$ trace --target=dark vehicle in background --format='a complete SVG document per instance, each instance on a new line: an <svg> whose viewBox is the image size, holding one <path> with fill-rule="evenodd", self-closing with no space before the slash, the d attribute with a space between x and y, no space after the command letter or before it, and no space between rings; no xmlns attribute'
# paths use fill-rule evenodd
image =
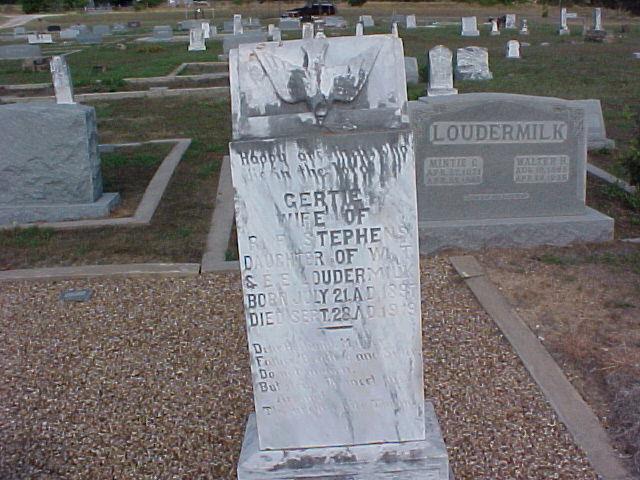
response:
<svg viewBox="0 0 640 480"><path fill-rule="evenodd" d="M335 5L332 1L324 0L309 0L304 7L295 8L287 11L285 16L295 18L309 18L313 16L335 15L337 11Z"/></svg>

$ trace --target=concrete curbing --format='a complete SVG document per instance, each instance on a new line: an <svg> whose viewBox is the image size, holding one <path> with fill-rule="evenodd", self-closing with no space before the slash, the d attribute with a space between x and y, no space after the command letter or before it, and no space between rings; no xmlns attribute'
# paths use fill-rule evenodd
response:
<svg viewBox="0 0 640 480"><path fill-rule="evenodd" d="M116 92L78 94L74 96L77 102L108 100L118 100L136 98L154 98L167 97L186 96L205 97L209 98L213 95L220 95L224 97L230 96L229 87L225 86L218 87L207 87L193 88L144 90L140 91ZM0 101L7 103L48 102L56 101L54 96L26 97L20 97L2 96Z"/></svg>
<svg viewBox="0 0 640 480"><path fill-rule="evenodd" d="M587 163L587 172L606 182L611 184L616 185L628 193L632 194L636 192L637 190L636 186L632 186L627 182L599 168L592 164Z"/></svg>
<svg viewBox="0 0 640 480"><path fill-rule="evenodd" d="M167 76L172 77L177 76L189 66L228 66L228 62L186 62L181 64L169 73Z"/></svg>
<svg viewBox="0 0 640 480"><path fill-rule="evenodd" d="M163 276L191 276L199 274L200 264L196 263L148 263L146 264L98 265L59 267L0 271L0 282L19 281L41 281L74 279L98 277L125 276L127 277L152 275Z"/></svg>
<svg viewBox="0 0 640 480"><path fill-rule="evenodd" d="M139 146L146 143L177 143L162 162L149 183L135 212L132 217L114 218L92 219L57 222L46 222L38 223L0 226L0 230L10 230L16 228L26 228L35 226L43 228L51 228L55 230L65 230L81 228L96 228L108 226L143 226L149 224L160 202L166 188L178 164L191 143L191 139L177 139L154 140L147 142L110 145L114 148L132 146ZM105 145L100 145L101 152L105 150Z"/></svg>
<svg viewBox="0 0 640 480"><path fill-rule="evenodd" d="M229 76L228 72L220 72L218 73L211 73L191 75L175 76L174 75L154 77L139 77L125 78L124 81L130 84L142 85L162 82L173 83L183 81L193 81L200 82L198 81L216 80L228 78Z"/></svg>
<svg viewBox="0 0 640 480"><path fill-rule="evenodd" d="M231 174L230 160L229 156L224 156L218 183L218 188L215 205L207 238L205 251L201 261L201 272L228 271L234 271L239 269L239 261L226 261L226 252L232 229L235 214L234 199L234 191L232 183Z"/></svg>
<svg viewBox="0 0 640 480"><path fill-rule="evenodd" d="M483 308L491 317L509 342L561 420L570 432L578 446L585 452L594 470L605 480L626 480L631 478L620 462L610 443L608 435L591 409L569 381L563 372L545 348L522 320L512 310L508 303L486 276L482 267L474 256L454 256L449 259L456 270L476 297Z"/></svg>

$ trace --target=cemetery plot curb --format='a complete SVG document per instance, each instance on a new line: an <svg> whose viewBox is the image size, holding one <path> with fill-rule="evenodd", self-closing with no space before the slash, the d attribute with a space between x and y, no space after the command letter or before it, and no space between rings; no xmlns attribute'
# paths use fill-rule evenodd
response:
<svg viewBox="0 0 640 480"><path fill-rule="evenodd" d="M504 298L486 276L482 267L474 256L454 256L449 259L456 270L476 297L481 305L498 326L546 397L560 419L566 426L579 446L583 449L596 472L605 480L621 480L630 478L619 461L609 441L608 435L591 409L571 384L555 361L527 326L512 310Z"/></svg>
<svg viewBox="0 0 640 480"><path fill-rule="evenodd" d="M627 182L607 172L592 164L587 163L587 172L608 183L619 187L628 193L632 194L636 192L637 188L631 185Z"/></svg>
<svg viewBox="0 0 640 480"><path fill-rule="evenodd" d="M223 65L228 67L228 62L186 62L181 64L169 73L166 77L173 77L177 76L189 66L223 66Z"/></svg>
<svg viewBox="0 0 640 480"><path fill-rule="evenodd" d="M55 222L45 222L34 224L4 225L0 226L0 230L19 228L27 228L36 225L40 227L58 230L81 228L94 228L108 226L141 226L149 224L159 204L163 194L178 164L191 143L191 139L171 139L153 140L148 142L121 144L103 145L99 148L103 151L106 149L141 145L145 143L177 143L162 162L148 185L133 217L96 219Z"/></svg>
<svg viewBox="0 0 640 480"><path fill-rule="evenodd" d="M164 275L173 276L190 276L199 274L200 265L196 263L149 263L147 264L131 264L97 265L62 267L27 269L0 271L0 282L27 280L35 281L40 280L56 280L112 276L138 276L151 275L160 276Z"/></svg>
<svg viewBox="0 0 640 480"><path fill-rule="evenodd" d="M218 188L215 205L212 217L210 229L207 238L206 248L201 263L201 272L226 271L239 269L239 261L226 261L226 251L232 229L235 214L234 203L234 192L232 184L231 173L230 160L229 156L224 156L218 183Z"/></svg>

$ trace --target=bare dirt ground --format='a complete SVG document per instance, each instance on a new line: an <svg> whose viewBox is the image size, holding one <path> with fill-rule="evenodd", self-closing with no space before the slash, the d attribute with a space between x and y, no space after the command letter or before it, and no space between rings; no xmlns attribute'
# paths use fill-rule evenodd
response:
<svg viewBox="0 0 640 480"><path fill-rule="evenodd" d="M489 250L478 256L492 280L506 296L516 311L537 335L599 417L620 451L624 453L628 465L640 479L640 246L618 242L594 246L587 245L562 248L543 247L527 250Z"/></svg>

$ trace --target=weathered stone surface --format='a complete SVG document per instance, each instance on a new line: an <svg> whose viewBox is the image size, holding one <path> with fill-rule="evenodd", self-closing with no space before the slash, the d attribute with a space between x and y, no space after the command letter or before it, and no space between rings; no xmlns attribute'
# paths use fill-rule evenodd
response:
<svg viewBox="0 0 640 480"><path fill-rule="evenodd" d="M431 49L428 54L429 76L429 82L427 88L427 96L441 96L457 94L457 89L453 89L452 52L444 46L440 45Z"/></svg>
<svg viewBox="0 0 640 480"><path fill-rule="evenodd" d="M223 39L223 50L226 55L233 49L237 49L240 45L245 44L251 44L263 42L267 42L267 35L265 32L257 31L249 31L245 33L229 36L225 36Z"/></svg>
<svg viewBox="0 0 640 480"><path fill-rule="evenodd" d="M474 15L473 17L462 17L462 27L461 36L480 36L480 33L477 27L477 19Z"/></svg>
<svg viewBox="0 0 640 480"><path fill-rule="evenodd" d="M405 57L405 68L406 82L410 85L414 84L418 84L420 80L419 76L418 63L416 57Z"/></svg>
<svg viewBox="0 0 640 480"><path fill-rule="evenodd" d="M89 287L84 289L71 289L63 291L60 295L60 300L67 302L84 302L90 300L92 296L93 292Z"/></svg>
<svg viewBox="0 0 640 480"><path fill-rule="evenodd" d="M363 36L364 34L364 27L361 21L356 24L356 27L355 36Z"/></svg>
<svg viewBox="0 0 640 480"><path fill-rule="evenodd" d="M562 7L561 11L560 24L558 31L558 35L569 35L570 33L570 29L568 28L567 19L567 9Z"/></svg>
<svg viewBox="0 0 640 480"><path fill-rule="evenodd" d="M338 16L329 16L325 18L325 26L328 28L346 28L348 24L344 17Z"/></svg>
<svg viewBox="0 0 640 480"><path fill-rule="evenodd" d="M290 31L299 30L302 28L301 24L300 19L296 18L285 18L287 19L282 18L279 22L279 29L282 31Z"/></svg>
<svg viewBox="0 0 640 480"><path fill-rule="evenodd" d="M425 424L426 438L422 441L304 449L259 451L255 414L251 414L248 420L238 466L238 480L287 480L296 479L343 480L347 478L367 480L447 480L449 476L448 457L432 403L426 402L425 407Z"/></svg>
<svg viewBox="0 0 640 480"><path fill-rule="evenodd" d="M520 51L520 42L516 40L510 40L507 42L506 49L506 58L511 59L519 59L521 58Z"/></svg>
<svg viewBox="0 0 640 480"><path fill-rule="evenodd" d="M95 112L94 108L80 105L63 105L44 103L24 103L0 106L0 148L3 153L0 157L0 224L22 223L40 221L56 221L104 216L119 202L118 194L103 194L100 161L98 153Z"/></svg>
<svg viewBox="0 0 640 480"><path fill-rule="evenodd" d="M359 20L365 28L370 28L375 26L374 18L370 15L360 15Z"/></svg>
<svg viewBox="0 0 640 480"><path fill-rule="evenodd" d="M79 35L79 31L75 29L69 28L61 30L60 34L60 38L64 40L74 40Z"/></svg>
<svg viewBox="0 0 640 480"><path fill-rule="evenodd" d="M0 105L0 143L3 153L0 157L0 204L21 205L44 203L91 203L102 195L102 182L97 144L95 108L86 106L31 103Z"/></svg>
<svg viewBox="0 0 640 480"><path fill-rule="evenodd" d="M92 32L97 35L105 36L106 35L111 35L111 29L109 25L94 25L92 28Z"/></svg>
<svg viewBox="0 0 640 480"><path fill-rule="evenodd" d="M443 99L429 98L422 102L409 102L415 138L417 164L418 202L421 221L434 220L455 220L566 215L580 215L585 213L586 155L586 136L584 110L573 102L554 98L501 94L478 93L459 95Z"/></svg>
<svg viewBox="0 0 640 480"><path fill-rule="evenodd" d="M517 29L516 16L516 14L506 14L505 30L506 29Z"/></svg>
<svg viewBox="0 0 640 480"><path fill-rule="evenodd" d="M49 44L54 43L53 39L51 34L37 33L33 33L35 34L29 34L27 35L28 43L31 44Z"/></svg>
<svg viewBox="0 0 640 480"><path fill-rule="evenodd" d="M186 20L178 22L178 26L179 30L184 31L189 31L192 29L196 28L200 28L201 26L202 21L200 20L195 20L191 19L193 20Z"/></svg>
<svg viewBox="0 0 640 480"><path fill-rule="evenodd" d="M481 47L470 46L470 47L461 48L457 50L456 78L460 80L471 80L476 81L491 80L493 76L489 68L489 62L488 49Z"/></svg>
<svg viewBox="0 0 640 480"><path fill-rule="evenodd" d="M572 102L585 109L585 122L587 133L587 144L589 150L595 150L603 148L611 149L615 148L615 141L607 138L605 124L600 100L596 99L588 99L584 100L576 100Z"/></svg>
<svg viewBox="0 0 640 480"><path fill-rule="evenodd" d="M211 30L211 26L209 22L201 22L201 27L203 31L204 39L208 39L211 38L212 33Z"/></svg>
<svg viewBox="0 0 640 480"><path fill-rule="evenodd" d="M600 8L594 8L593 11L593 21L592 30L597 31L604 31L603 25L602 22L602 9Z"/></svg>
<svg viewBox="0 0 640 480"><path fill-rule="evenodd" d="M205 39L203 30L199 28L195 28L190 30L190 43L187 51L205 51L206 49Z"/></svg>
<svg viewBox="0 0 640 480"><path fill-rule="evenodd" d="M501 33L498 26L498 20L494 18L494 19L491 20L491 28L490 35L495 36L500 35Z"/></svg>
<svg viewBox="0 0 640 480"><path fill-rule="evenodd" d="M275 27L272 31L272 33L271 37L272 41L279 42L282 40L282 36L281 32L279 28Z"/></svg>
<svg viewBox="0 0 640 480"><path fill-rule="evenodd" d="M127 27L130 28L140 28L141 26L141 22L139 21L131 21L127 22Z"/></svg>
<svg viewBox="0 0 640 480"><path fill-rule="evenodd" d="M291 40L280 44L271 42L260 45L242 44L230 56L230 79L237 82L239 88L231 91L234 136L238 138L263 138L275 136L320 133L335 127L343 131L378 128L393 128L401 122L406 101L406 89L404 73L404 57L400 40L388 35L367 35L355 41L353 37L341 37L311 40ZM335 85L326 79L337 71L345 74L343 85ZM320 75L322 83L319 89L314 64L321 68ZM350 66L351 74L345 72Z"/></svg>
<svg viewBox="0 0 640 480"><path fill-rule="evenodd" d="M413 29L417 28L416 16L414 15L407 15L405 20L407 29Z"/></svg>
<svg viewBox="0 0 640 480"><path fill-rule="evenodd" d="M304 22L306 23L303 23L302 32L302 39L308 40L309 39L313 39L314 37L314 27L313 23L308 22Z"/></svg>
<svg viewBox="0 0 640 480"><path fill-rule="evenodd" d="M64 56L53 56L50 63L50 69L52 74L52 78L56 99L56 103L61 104L74 104L73 93L73 87L69 67Z"/></svg>
<svg viewBox="0 0 640 480"><path fill-rule="evenodd" d="M173 39L173 31L171 27L167 25L163 25L159 26L153 26L153 39L161 41L167 41Z"/></svg>
<svg viewBox="0 0 640 480"><path fill-rule="evenodd" d="M422 478L432 471L447 470L446 450L437 431L438 450L428 450L425 423L431 412L424 404L420 315L419 265L412 134L408 122L402 41L388 34L357 37L337 37L243 45L230 53L230 80L234 140L230 147L240 257L257 426L249 425L238 470L239 479L347 479L363 473L363 478L380 480Z"/></svg>
<svg viewBox="0 0 640 480"><path fill-rule="evenodd" d="M233 32L234 36L237 35L242 35L244 32L244 26L242 20L242 16L239 14L234 14L233 21Z"/></svg>
<svg viewBox="0 0 640 480"><path fill-rule="evenodd" d="M29 45L21 44L19 45L0 45L0 59L19 59L38 58L42 57L42 53L40 45Z"/></svg>

